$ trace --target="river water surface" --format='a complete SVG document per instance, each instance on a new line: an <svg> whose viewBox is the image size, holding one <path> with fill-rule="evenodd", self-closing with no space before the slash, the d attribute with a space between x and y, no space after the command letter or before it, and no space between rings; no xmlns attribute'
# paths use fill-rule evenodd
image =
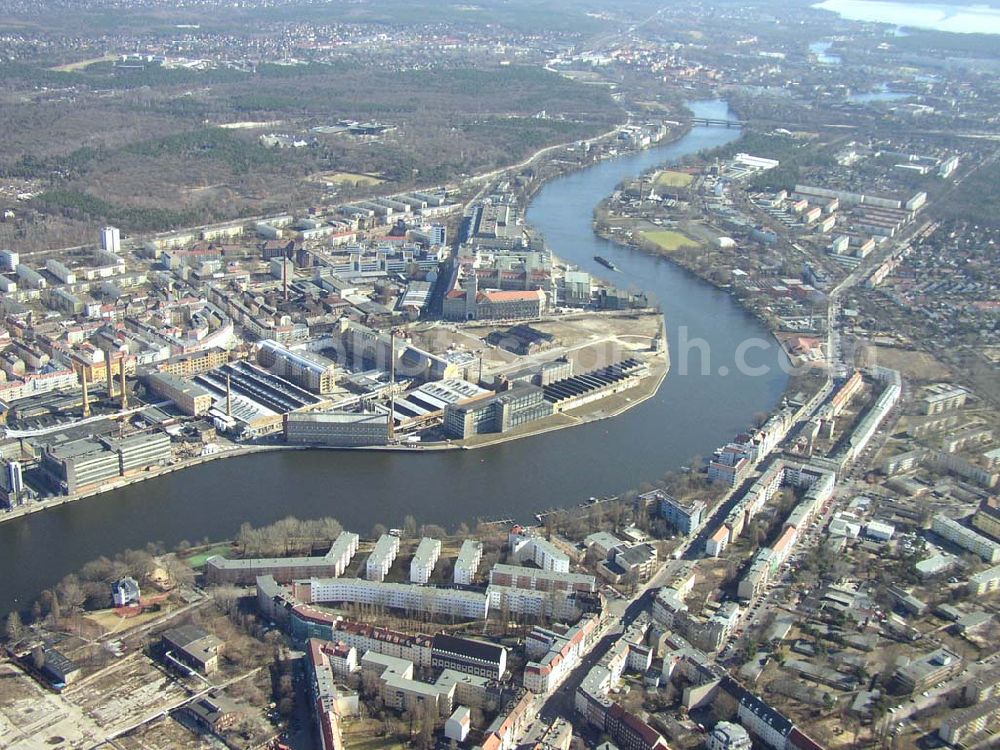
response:
<svg viewBox="0 0 1000 750"><path fill-rule="evenodd" d="M91 559L158 540L170 547L183 540L232 538L244 520L258 526L290 515L306 518L329 515L365 535L375 523L398 526L408 513L424 522L453 526L464 520L510 518L530 520L533 513L550 507L576 505L589 497L621 492L688 462L694 454L704 456L749 423L755 413L772 409L786 386L783 355L764 327L723 293L666 261L599 240L592 232L592 210L622 179L739 137L736 129L696 127L680 141L608 160L548 183L532 201L527 216L557 255L597 275L613 277L620 286L642 288L656 297L665 311L673 369L656 396L619 417L475 451L412 452L304 451L267 453L217 461L0 524L0 613L26 606L39 592ZM687 358L678 350L683 337L703 340L711 358L706 371L697 357ZM750 375L737 372L735 352L748 339L767 347L750 351L745 360L767 374ZM721 118L730 114L722 101L692 104L696 117ZM596 254L610 259L622 270L614 274L592 260Z"/></svg>

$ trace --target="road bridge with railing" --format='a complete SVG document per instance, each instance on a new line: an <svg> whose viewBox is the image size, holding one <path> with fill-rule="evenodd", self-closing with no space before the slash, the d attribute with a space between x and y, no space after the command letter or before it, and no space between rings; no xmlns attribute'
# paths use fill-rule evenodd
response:
<svg viewBox="0 0 1000 750"><path fill-rule="evenodd" d="M695 126L712 127L739 128L743 127L746 123L742 121L738 120L711 118L704 118L694 117L690 119L690 123Z"/></svg>

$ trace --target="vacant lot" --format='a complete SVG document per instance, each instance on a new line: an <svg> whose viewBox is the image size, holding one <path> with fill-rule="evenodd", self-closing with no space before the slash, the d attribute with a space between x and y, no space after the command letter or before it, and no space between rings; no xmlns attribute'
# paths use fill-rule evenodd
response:
<svg viewBox="0 0 1000 750"><path fill-rule="evenodd" d="M180 724L175 718L165 717L145 725L115 740L115 746L124 750L213 750L221 745L217 742L214 743L201 738Z"/></svg>
<svg viewBox="0 0 1000 750"><path fill-rule="evenodd" d="M103 734L98 726L62 696L51 693L44 689L34 680L14 665L0 665L0 747L22 750L49 750L54 747L82 747L89 746L102 738Z"/></svg>
<svg viewBox="0 0 1000 750"><path fill-rule="evenodd" d="M63 692L66 700L76 705L89 718L108 732L124 728L140 720L172 707L188 695L183 686L156 667L147 656L139 654L134 657L127 658L97 676L79 684L72 685Z"/></svg>
<svg viewBox="0 0 1000 750"><path fill-rule="evenodd" d="M907 377L917 380L938 380L950 378L950 371L947 366L940 362L928 353L917 351L911 351L892 347L876 346L877 364L883 366L899 370Z"/></svg>
<svg viewBox="0 0 1000 750"><path fill-rule="evenodd" d="M373 175L359 173L345 172L329 172L310 176L311 181L321 182L358 187L373 186L381 184L385 181Z"/></svg>

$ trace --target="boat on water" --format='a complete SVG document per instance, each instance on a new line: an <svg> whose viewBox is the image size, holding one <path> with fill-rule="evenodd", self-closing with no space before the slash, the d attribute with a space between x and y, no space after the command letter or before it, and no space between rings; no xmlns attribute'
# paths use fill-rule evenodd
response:
<svg viewBox="0 0 1000 750"><path fill-rule="evenodd" d="M607 259L602 256L594 256L594 260L603 265L611 270L616 271L618 270L617 266L611 261Z"/></svg>

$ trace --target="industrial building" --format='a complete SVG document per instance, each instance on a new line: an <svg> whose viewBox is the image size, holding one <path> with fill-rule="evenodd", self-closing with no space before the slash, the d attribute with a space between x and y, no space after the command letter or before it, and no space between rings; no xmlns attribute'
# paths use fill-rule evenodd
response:
<svg viewBox="0 0 1000 750"><path fill-rule="evenodd" d="M210 391L197 383L163 372L157 372L146 376L145 383L150 392L156 396L171 400L185 414L195 416L206 414L213 405L213 396Z"/></svg>
<svg viewBox="0 0 1000 750"><path fill-rule="evenodd" d="M261 342L258 357L259 363L274 374L314 393L325 394L333 392L336 386L337 367L334 363L321 361L320 359L304 353L293 351L273 340L267 339Z"/></svg>
<svg viewBox="0 0 1000 750"><path fill-rule="evenodd" d="M464 288L451 290L444 298L442 312L444 319L457 321L486 320L493 321L535 319L540 317L546 306L546 293L540 289L532 290L488 290L480 291L478 275L472 271L465 279Z"/></svg>
<svg viewBox="0 0 1000 750"><path fill-rule="evenodd" d="M344 319L329 342L343 359L343 364L354 370L365 370L373 368L386 372L390 370L391 357L395 356L397 376L411 378L421 382L436 381L460 376L460 369L446 358L430 353L403 341L394 341L390 334L373 329L356 322Z"/></svg>
<svg viewBox="0 0 1000 750"><path fill-rule="evenodd" d="M648 365L634 358L628 358L620 362L590 372L561 379L544 386L544 399L552 404L555 413L579 407L638 385L641 378L648 374Z"/></svg>
<svg viewBox="0 0 1000 750"><path fill-rule="evenodd" d="M215 402L209 413L220 428L233 431L246 437L254 437L281 432L284 428L284 414L320 408L328 403L322 398L248 362L239 361L225 364L220 367L196 376L194 381L213 394Z"/></svg>
<svg viewBox="0 0 1000 750"><path fill-rule="evenodd" d="M505 433L519 426L550 416L553 412L553 405L545 399L545 392L540 386L526 385L514 385L510 390L449 405L445 408L444 419L445 432L450 438L463 439L485 433Z"/></svg>
<svg viewBox="0 0 1000 750"><path fill-rule="evenodd" d="M190 377L220 367L229 360L228 352L218 347L214 347L177 356L156 364L159 372L180 377Z"/></svg>
<svg viewBox="0 0 1000 750"><path fill-rule="evenodd" d="M84 438L46 447L42 455L41 466L42 471L52 485L65 494L75 494L95 489L105 482L130 475L156 465L165 465L171 458L170 437L163 433L138 434L125 438Z"/></svg>
<svg viewBox="0 0 1000 750"><path fill-rule="evenodd" d="M394 422L401 430L420 426L437 419L442 419L448 405L488 395L493 393L470 382L459 378L448 378L441 380L422 384L418 388L395 398L392 403Z"/></svg>
<svg viewBox="0 0 1000 750"><path fill-rule="evenodd" d="M172 658L206 675L212 674L217 670L219 665L218 660L224 649L224 642L217 637L193 625L186 625L163 632L162 645L168 660Z"/></svg>
<svg viewBox="0 0 1000 750"><path fill-rule="evenodd" d="M388 411L376 405L368 411L329 410L289 413L285 418L285 437L288 444L307 445L318 445L332 447L354 447L384 445L389 443L389 422Z"/></svg>

